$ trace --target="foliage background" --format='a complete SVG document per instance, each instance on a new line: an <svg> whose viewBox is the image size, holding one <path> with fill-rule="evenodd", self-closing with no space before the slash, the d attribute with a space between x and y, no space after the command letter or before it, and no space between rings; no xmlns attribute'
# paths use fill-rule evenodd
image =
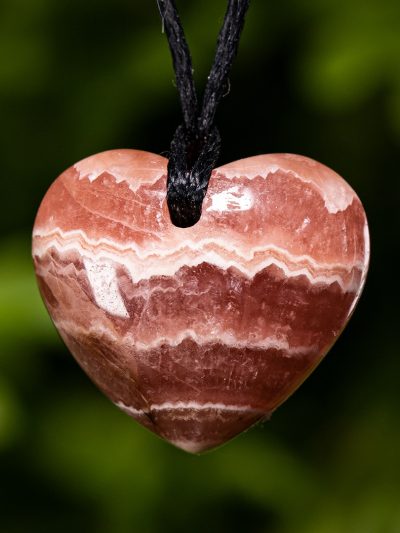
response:
<svg viewBox="0 0 400 533"><path fill-rule="evenodd" d="M334 168L348 180L364 202L371 229L372 258L368 283L351 323L325 361L292 398L266 423L220 449L200 457L189 456L155 438L108 402L84 376L57 337L38 295L30 258L30 232L37 205L53 179L68 166L90 154L116 147L134 147L156 152L167 152L172 132L181 120L169 54L154 1L124 0L0 0L0 136L2 208L0 214L0 529L1 533L40 532L150 533L162 532L377 533L400 533L400 408L397 275L400 118L400 3L396 0L253 0L231 79L231 92L221 106L218 121L223 138L222 162L266 152L290 152L308 155ZM201 88L212 60L215 41L225 7L225 0L177 1L192 50L196 76Z"/></svg>

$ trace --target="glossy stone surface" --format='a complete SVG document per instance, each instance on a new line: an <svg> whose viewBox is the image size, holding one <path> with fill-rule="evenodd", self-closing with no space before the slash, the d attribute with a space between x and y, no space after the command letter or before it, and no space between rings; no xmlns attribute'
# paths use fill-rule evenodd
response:
<svg viewBox="0 0 400 533"><path fill-rule="evenodd" d="M177 446L194 453L215 447L272 413L309 375L338 337L350 317L364 284L369 258L368 227L363 207L352 189L335 172L308 158L286 154L260 155L223 166L213 171L200 222L191 228L177 228L170 223L165 196L167 159L153 154L132 150L114 150L89 157L65 171L51 186L40 207L34 227L33 254L37 277L45 304L61 336L79 364L113 402L143 425Z"/></svg>

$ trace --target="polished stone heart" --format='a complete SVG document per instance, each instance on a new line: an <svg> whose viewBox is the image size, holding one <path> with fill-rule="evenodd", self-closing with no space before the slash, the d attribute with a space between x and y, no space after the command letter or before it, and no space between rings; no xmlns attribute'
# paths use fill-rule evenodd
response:
<svg viewBox="0 0 400 533"><path fill-rule="evenodd" d="M89 157L65 171L51 186L40 207L33 231L33 255L41 294L59 333L82 368L111 400L140 423L180 448L196 453L221 444L258 421L266 418L302 383L335 342L352 313L364 283L368 266L369 242L367 221L361 202L346 182L330 169L306 157L286 154L260 155L228 164L213 171L200 220L194 227L182 229L171 224L166 203L166 158L135 150L113 150Z"/></svg>

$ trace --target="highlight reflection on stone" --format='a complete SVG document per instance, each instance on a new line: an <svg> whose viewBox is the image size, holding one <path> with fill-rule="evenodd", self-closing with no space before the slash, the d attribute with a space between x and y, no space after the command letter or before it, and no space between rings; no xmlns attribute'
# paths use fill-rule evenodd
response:
<svg viewBox="0 0 400 533"><path fill-rule="evenodd" d="M213 171L200 222L190 228L176 228L170 222L165 196L167 159L136 150L113 150L89 157L65 171L51 186L40 207L34 227L33 253L38 281L45 304L66 345L89 376L113 402L143 425L177 446L191 452L199 452L221 444L258 421L266 418L300 385L334 343L347 322L360 295L368 267L368 229L364 210L354 191L335 172L308 158L286 154L261 155L226 165Z"/></svg>

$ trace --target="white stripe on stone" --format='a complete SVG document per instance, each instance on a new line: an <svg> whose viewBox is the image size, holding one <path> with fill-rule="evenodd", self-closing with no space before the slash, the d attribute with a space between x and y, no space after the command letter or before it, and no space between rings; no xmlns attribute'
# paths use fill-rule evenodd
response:
<svg viewBox="0 0 400 533"><path fill-rule="evenodd" d="M119 401L114 404L126 412L135 416L144 415L148 413L164 411L182 410L199 411L213 411L236 412L253 412L262 414L265 412L261 409L254 408L248 405L235 405L220 403L215 403L211 402L201 403L194 401L189 401L165 402L161 404L152 404L146 409L139 409L126 405L123 401Z"/></svg>
<svg viewBox="0 0 400 533"><path fill-rule="evenodd" d="M325 269L334 270L334 265L320 265L311 258L307 258L312 267L303 264L300 268L293 267L296 261L301 262L305 256L294 256L283 250L278 251L284 257L282 261L271 255L267 256L269 252L277 251L274 247L266 247L262 253L267 257L263 260L252 264L248 261L242 262L222 257L223 247L217 251L196 249L193 256L188 255L183 248L177 257L154 254L154 260L138 261L132 249L121 256L117 247L110 246L109 250L103 249L94 251L87 247L82 246L82 241L78 240L65 241L59 238L50 238L41 243L34 242L33 249L33 254L39 257L43 256L52 248L63 254L70 252L76 252L84 258L94 261L112 261L119 265L124 266L130 273L133 283L137 283L142 280L147 280L155 276L173 276L183 267L194 267L206 262L223 270L234 267L249 279L253 278L257 273L273 265L279 268L287 278L305 276L312 285L319 284L330 285L337 282L343 291L353 291L359 287L355 279L349 283L345 283L342 277L338 274L327 275L314 273L314 269L321 270ZM347 265L341 265L342 270L349 271ZM358 268L365 269L365 262ZM292 268L284 260L286 259Z"/></svg>
<svg viewBox="0 0 400 533"><path fill-rule="evenodd" d="M54 322L58 330L68 332L68 334L76 336L86 336L107 338L123 347L128 351L136 350L144 352L157 349L164 345L171 347L175 347L187 340L191 340L201 347L205 345L216 344L230 348L243 349L257 349L264 350L273 349L281 351L283 357L287 357L299 355L306 355L319 349L316 345L304 346L290 346L287 337L280 337L272 336L262 339L238 339L232 334L220 331L206 335L197 333L193 330L184 330L180 332L173 338L164 336L155 338L148 342L138 340L129 332L122 337L113 333L110 329L103 326L99 323L89 328L84 328L71 321L54 319Z"/></svg>
<svg viewBox="0 0 400 533"><path fill-rule="evenodd" d="M42 255L55 243L67 245L71 243L86 249L97 249L104 251L111 249L122 254L133 254L140 260L147 260L152 257L159 259L164 259L190 252L202 252L206 247L218 248L222 253L225 251L247 262L254 261L257 255L273 252L283 256L293 263L306 262L314 269L342 269L349 272L353 266L362 268L364 261L354 264L337 263L331 262L327 263L316 261L312 256L304 254L300 255L292 254L285 249L272 244L264 246L255 246L250 249L244 240L245 249L241 250L240 243L224 241L214 237L195 240L183 240L176 242L176 246L171 246L170 242L165 239L165 248L162 242L148 242L145 247L139 246L133 241L128 241L123 244L107 238L95 239L90 238L83 230L64 231L57 227L50 230L34 228L33 237L49 242L34 245L36 255Z"/></svg>

